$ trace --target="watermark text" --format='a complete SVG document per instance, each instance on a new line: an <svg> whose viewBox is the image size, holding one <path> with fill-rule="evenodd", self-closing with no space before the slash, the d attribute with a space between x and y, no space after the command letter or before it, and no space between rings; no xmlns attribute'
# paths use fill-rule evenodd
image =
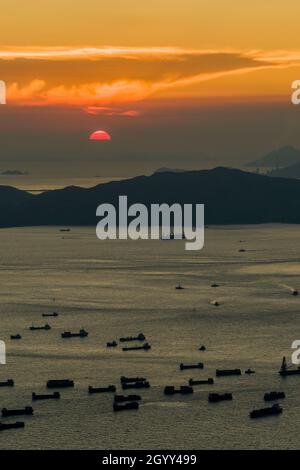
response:
<svg viewBox="0 0 300 470"><path fill-rule="evenodd" d="M119 239L123 240L128 239L134 240L143 239L150 239L155 240L162 239L166 240L171 239L179 240L186 239L185 250L201 250L204 245L204 204L185 204L173 203L171 206L165 203L159 204L151 204L149 210L146 205L139 203L132 204L128 208L128 203L127 196L119 196L119 202L117 210L111 203L106 203L99 205L96 212L96 216L101 218L97 225L96 230L97 237L101 240L111 239L112 240Z"/></svg>
<svg viewBox="0 0 300 470"><path fill-rule="evenodd" d="M0 105L5 105L6 103L6 85L4 81L2 80L0 80Z"/></svg>
<svg viewBox="0 0 300 470"><path fill-rule="evenodd" d="M6 346L5 342L0 340L0 365L5 365L6 363Z"/></svg>

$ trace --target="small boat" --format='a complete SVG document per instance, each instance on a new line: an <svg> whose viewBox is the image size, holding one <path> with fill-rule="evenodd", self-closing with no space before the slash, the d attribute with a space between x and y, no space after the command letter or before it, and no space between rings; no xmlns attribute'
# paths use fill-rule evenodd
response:
<svg viewBox="0 0 300 470"><path fill-rule="evenodd" d="M29 406L24 407L26 408L20 409L10 409L4 408L0 411L2 411L2 416L4 417L20 415L33 415L33 408Z"/></svg>
<svg viewBox="0 0 300 470"><path fill-rule="evenodd" d="M107 342L106 346L109 348L116 347L117 346L117 342L115 341L111 341L113 342Z"/></svg>
<svg viewBox="0 0 300 470"><path fill-rule="evenodd" d="M51 328L52 327L48 324L47 324L43 326L36 326L32 325L29 329L32 331L41 330L50 330Z"/></svg>
<svg viewBox="0 0 300 470"><path fill-rule="evenodd" d="M174 386L166 386L164 389L164 394L168 395L181 394L192 394L193 392L193 388L190 386L180 386L180 388L176 390Z"/></svg>
<svg viewBox="0 0 300 470"><path fill-rule="evenodd" d="M210 385L214 384L214 382L213 378L209 378L206 380L199 380L189 379L189 384L190 386L199 385L204 385L208 384Z"/></svg>
<svg viewBox="0 0 300 470"><path fill-rule="evenodd" d="M137 410L139 407L139 403L134 401L132 402L130 402L122 404L114 403L113 405L113 409L115 412L127 410Z"/></svg>
<svg viewBox="0 0 300 470"><path fill-rule="evenodd" d="M55 392L52 394L36 394L34 391L32 394L32 400L34 401L41 400L56 399L60 399L60 394L59 392Z"/></svg>
<svg viewBox="0 0 300 470"><path fill-rule="evenodd" d="M245 371L245 374L252 375L250 374L255 374L255 371L249 368Z"/></svg>
<svg viewBox="0 0 300 470"><path fill-rule="evenodd" d="M217 369L216 371L216 375L217 377L228 376L240 376L241 374L241 370L239 369L228 369L220 370L222 369Z"/></svg>
<svg viewBox="0 0 300 470"><path fill-rule="evenodd" d="M88 336L88 332L83 329L80 329L79 333L72 333L69 331L63 332L61 335L62 338L71 338L78 337L83 338Z"/></svg>
<svg viewBox="0 0 300 470"><path fill-rule="evenodd" d="M225 401L232 400L233 398L231 393L225 393L221 394L217 393L210 393L208 397L208 401L210 402L214 402Z"/></svg>
<svg viewBox="0 0 300 470"><path fill-rule="evenodd" d="M280 399L284 399L285 397L285 393L283 392L272 392L268 393L265 393L264 398L265 401L271 401Z"/></svg>
<svg viewBox="0 0 300 470"><path fill-rule="evenodd" d="M220 286L218 285L220 284L215 283L211 284L211 286L212 288L216 288Z"/></svg>
<svg viewBox="0 0 300 470"><path fill-rule="evenodd" d="M184 288L181 284L180 281L175 287L176 290L184 290Z"/></svg>
<svg viewBox="0 0 300 470"><path fill-rule="evenodd" d="M167 395L173 395L177 392L176 391L174 386L165 386L164 390L164 394Z"/></svg>
<svg viewBox="0 0 300 470"><path fill-rule="evenodd" d="M110 385L107 387L97 387L89 386L88 389L88 393L90 394L101 393L112 392L116 392L116 387L114 385Z"/></svg>
<svg viewBox="0 0 300 470"><path fill-rule="evenodd" d="M300 367L299 367L296 369L290 369L288 365L287 364L286 359L284 356L283 358L280 370L279 369L279 374L284 377L294 375L300 375Z"/></svg>
<svg viewBox="0 0 300 470"><path fill-rule="evenodd" d="M64 228L60 229L60 232L69 232L72 230L69 228Z"/></svg>
<svg viewBox="0 0 300 470"><path fill-rule="evenodd" d="M65 388L74 387L74 383L72 380L66 379L60 379L58 380L49 380L47 383L47 388Z"/></svg>
<svg viewBox="0 0 300 470"><path fill-rule="evenodd" d="M122 337L118 340L121 342L136 341L144 341L146 338L144 334L142 333L140 333L136 336Z"/></svg>
<svg viewBox="0 0 300 470"><path fill-rule="evenodd" d="M22 339L22 336L19 334L15 334L17 335L11 335L10 338L12 340L18 340Z"/></svg>
<svg viewBox="0 0 300 470"><path fill-rule="evenodd" d="M298 296L298 290L297 289L293 289L292 291L292 295L294 296Z"/></svg>
<svg viewBox="0 0 300 470"><path fill-rule="evenodd" d="M56 317L60 315L56 312L52 312L54 313L46 313L42 314L42 317Z"/></svg>
<svg viewBox="0 0 300 470"><path fill-rule="evenodd" d="M185 364L181 363L180 366L180 370L197 369L202 369L204 368L204 364L200 362L196 364Z"/></svg>
<svg viewBox="0 0 300 470"><path fill-rule="evenodd" d="M13 429L23 428L25 427L25 423L23 422L16 422L14 423L0 423L0 431L4 430Z"/></svg>
<svg viewBox="0 0 300 470"><path fill-rule="evenodd" d="M125 383L136 382L144 382L148 379L141 377L131 377L121 376L120 380L121 384Z"/></svg>
<svg viewBox="0 0 300 470"><path fill-rule="evenodd" d="M143 344L145 345L140 346L124 347L121 349L124 351L132 351L143 350L147 351L151 349L151 345L150 345L147 343Z"/></svg>
<svg viewBox="0 0 300 470"><path fill-rule="evenodd" d="M258 418L268 416L276 415L281 414L283 410L282 407L279 406L279 404L274 404L272 407L260 409L257 409L250 412L250 418L255 419L253 418Z"/></svg>
<svg viewBox="0 0 300 470"><path fill-rule="evenodd" d="M0 387L10 387L14 386L14 381L12 379L8 379L8 380L1 382L0 383Z"/></svg>
<svg viewBox="0 0 300 470"><path fill-rule="evenodd" d="M129 396L121 395L115 395L114 397L114 401L117 403L133 401L137 401L141 400L141 396L139 395L127 395Z"/></svg>
<svg viewBox="0 0 300 470"><path fill-rule="evenodd" d="M200 351L204 351L202 352L206 351L206 348L203 344L201 347L200 346L198 350Z"/></svg>
<svg viewBox="0 0 300 470"><path fill-rule="evenodd" d="M150 388L150 383L147 381L136 381L138 382L134 382L126 383L128 382L122 383L122 389L144 389L142 388L146 389Z"/></svg>

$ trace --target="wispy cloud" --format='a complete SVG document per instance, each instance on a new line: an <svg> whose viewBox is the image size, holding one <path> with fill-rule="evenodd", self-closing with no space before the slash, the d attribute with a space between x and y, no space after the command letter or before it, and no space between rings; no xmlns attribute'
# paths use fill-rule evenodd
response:
<svg viewBox="0 0 300 470"><path fill-rule="evenodd" d="M22 106L26 105L35 106L42 106L46 104L53 105L69 105L87 107L87 109L104 110L103 105L134 102L145 99L153 93L154 89L158 84L150 84L152 83L125 80L109 83L86 83L69 87L62 85L54 87L48 87L46 81L35 79L27 85L22 87L17 83L13 83L7 87L7 91L8 101L14 104Z"/></svg>
<svg viewBox="0 0 300 470"><path fill-rule="evenodd" d="M89 106L85 108L85 110L88 114L95 115L115 116L132 117L137 117L141 115L141 112L135 109L126 109L118 107L98 106Z"/></svg>
<svg viewBox="0 0 300 470"><path fill-rule="evenodd" d="M176 47L112 47L107 46L103 47L63 48L64 47L49 48L45 47L41 48L16 48L18 47L0 49L0 59L8 60L25 59L47 60L70 59L84 59L106 58L110 57L119 58L137 59L143 57L158 57L171 58L183 56L191 56L216 53L232 53L237 52L233 49L207 49L203 50L193 49L188 49Z"/></svg>
<svg viewBox="0 0 300 470"><path fill-rule="evenodd" d="M151 48L107 47L91 48L28 48L24 49L8 48L0 50L0 74L8 83L8 103L24 106L64 105L79 106L92 114L117 114L131 117L137 115L132 107L118 108L121 103L129 104L148 99L158 93L191 86L230 76L243 75L262 70L287 68L300 66L300 51L272 51L220 49L202 50L178 48L174 47L162 48L157 47Z"/></svg>

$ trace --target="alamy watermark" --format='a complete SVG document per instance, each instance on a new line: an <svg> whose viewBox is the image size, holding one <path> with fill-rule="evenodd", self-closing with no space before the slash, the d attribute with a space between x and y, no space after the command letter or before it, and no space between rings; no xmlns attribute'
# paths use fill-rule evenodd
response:
<svg viewBox="0 0 300 470"><path fill-rule="evenodd" d="M300 340L294 340L291 346L291 349L295 350L294 351L291 356L291 360L292 364L296 365L300 365Z"/></svg>
<svg viewBox="0 0 300 470"><path fill-rule="evenodd" d="M6 103L6 85L4 81L0 80L0 105L5 105Z"/></svg>
<svg viewBox="0 0 300 470"><path fill-rule="evenodd" d="M101 240L111 239L112 240L119 239L124 240L128 239L135 240L141 239L164 240L172 239L179 240L186 239L185 250L201 250L204 245L204 204L185 204L173 203L171 206L165 203L159 204L150 204L150 211L146 205L139 203L134 203L128 207L128 203L127 196L119 196L119 201L118 208L109 203L105 203L98 206L96 213L97 217L102 217L97 225L96 230L97 237Z"/></svg>
<svg viewBox="0 0 300 470"><path fill-rule="evenodd" d="M6 345L4 341L0 341L0 365L5 365L6 363Z"/></svg>

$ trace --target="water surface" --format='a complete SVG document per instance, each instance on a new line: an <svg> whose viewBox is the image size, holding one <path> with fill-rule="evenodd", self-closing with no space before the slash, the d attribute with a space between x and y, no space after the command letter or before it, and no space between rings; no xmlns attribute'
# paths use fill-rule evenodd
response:
<svg viewBox="0 0 300 470"><path fill-rule="evenodd" d="M68 378L75 380L75 389L61 391L62 398L58 401L34 402L34 417L25 417L26 429L6 431L0 434L0 448L5 449L175 449L299 448L300 416L300 377L281 379L277 373L283 355L290 357L292 340L300 338L300 297L291 296L290 288L300 288L300 226L263 225L247 227L213 227L206 229L205 249L200 252L187 252L182 241L98 241L94 228L73 228L71 232L60 232L57 227L0 230L0 338L7 343L7 366L0 366L0 380L14 378L15 388L0 388L0 407L21 407L31 404L31 392L44 393L47 379ZM140 410L114 414L112 410L113 395L109 394L88 396L87 385L102 386L119 383L120 375L142 375L149 379L152 388L141 392L143 399ZM256 369L256 375L215 379L214 386L197 386L192 396L166 397L163 393L164 385L184 385L190 377L203 378L214 377L216 368ZM281 416L252 421L248 415L251 409L264 406L263 393L274 390L285 390L287 397L283 402L284 411ZM135 334L144 331L153 348L148 352L122 352L120 347L113 350L106 348L106 342L128 334ZM233 392L233 402L207 404L208 391ZM53 328L49 331L29 332L30 324L45 324L41 314L58 310L59 317L46 319ZM64 340L59 337L63 330L78 330L83 327L89 331L89 338ZM179 372L179 363L204 361L205 369ZM10 341L9 336L18 333L24 338L20 341ZM174 290L178 280L186 288L181 291ZM206 344L207 352L197 351L201 344ZM221 302L219 308L210 304L214 300ZM209 287L214 282L220 283L219 289ZM15 418L5 418L4 422L12 422ZM246 253L240 253L239 248L246 248Z"/></svg>

